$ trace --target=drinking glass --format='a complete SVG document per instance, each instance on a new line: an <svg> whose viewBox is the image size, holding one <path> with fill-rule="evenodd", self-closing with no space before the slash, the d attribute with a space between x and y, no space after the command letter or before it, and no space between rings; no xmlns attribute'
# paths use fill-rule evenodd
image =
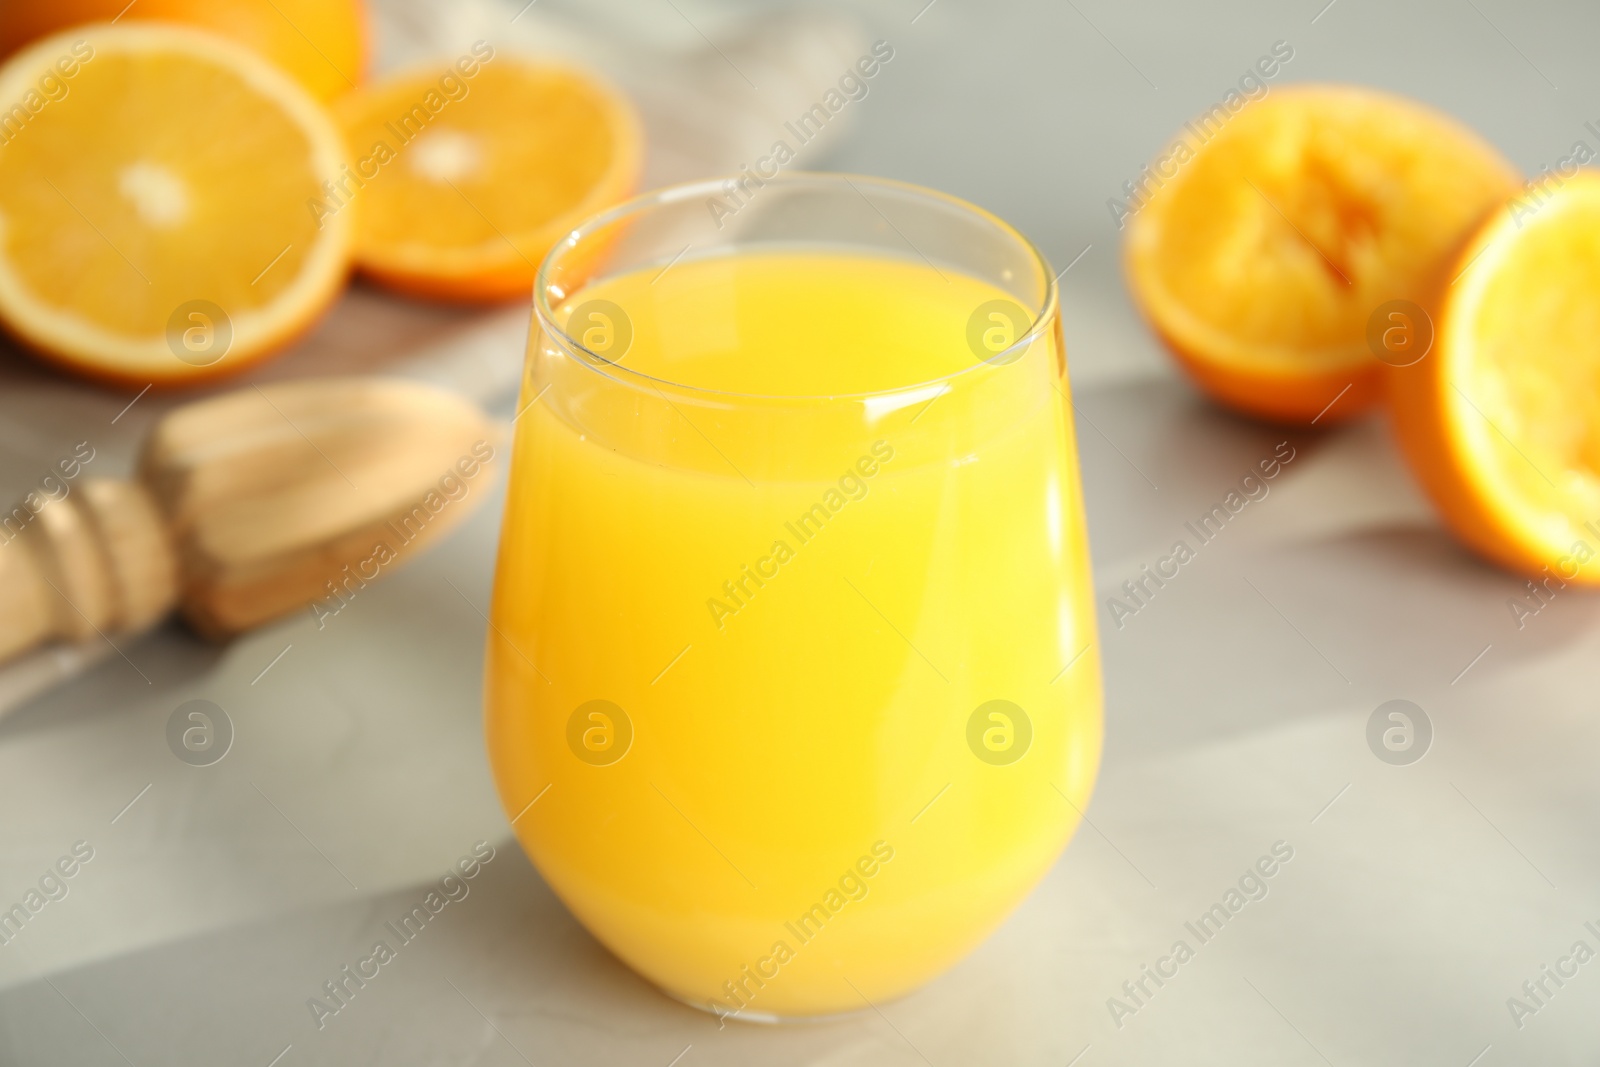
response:
<svg viewBox="0 0 1600 1067"><path fill-rule="evenodd" d="M501 800L523 847L569 910L612 952L672 996L727 1016L767 1020L842 1013L903 994L950 967L997 926L1050 868L1078 823L1098 767L1102 728L1091 582L1056 286L1048 263L1017 231L984 210L931 190L862 176L749 175L651 193L583 224L545 258L538 277L488 637L486 743Z"/></svg>

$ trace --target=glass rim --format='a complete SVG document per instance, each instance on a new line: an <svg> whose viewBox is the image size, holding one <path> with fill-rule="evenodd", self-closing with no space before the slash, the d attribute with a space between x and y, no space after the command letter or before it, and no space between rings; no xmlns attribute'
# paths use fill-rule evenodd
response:
<svg viewBox="0 0 1600 1067"><path fill-rule="evenodd" d="M949 206L976 217L1019 244L1045 278L1044 299L1027 330L1007 348L958 370L915 382L869 391L814 394L784 393L745 393L697 386L633 370L592 351L558 325L549 302L548 277L564 255L605 227L655 208L723 193L726 182L742 177L733 175L673 184L631 198L583 221L552 247L539 264L534 284L533 310L536 327L557 341L566 357L617 383L671 388L685 394L732 400L786 401L861 401L910 393L923 394L937 386L941 396L959 378L978 373L982 367L1012 364L1040 337L1057 313L1058 285L1047 258L1023 233L1000 217L964 199L910 182L843 172L794 171L763 179L765 185L850 187L865 200L862 185ZM575 358L581 351L588 359ZM576 293L563 295L565 301Z"/></svg>

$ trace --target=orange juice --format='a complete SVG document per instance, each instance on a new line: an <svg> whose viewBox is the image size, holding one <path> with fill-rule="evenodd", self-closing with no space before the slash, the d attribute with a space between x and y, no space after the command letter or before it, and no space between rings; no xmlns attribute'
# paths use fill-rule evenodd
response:
<svg viewBox="0 0 1600 1067"><path fill-rule="evenodd" d="M626 347L609 360L575 358L536 325L516 436L489 638L487 735L493 773L520 840L550 885L597 939L671 995L743 1019L850 1011L909 990L950 966L993 929L1053 864L1086 806L1101 750L1101 704L1084 525L1059 333L1053 321L1014 359L975 359L973 333L1006 324L980 310L1015 297L988 282L908 258L794 247L685 259L594 281L553 311L572 337Z"/></svg>

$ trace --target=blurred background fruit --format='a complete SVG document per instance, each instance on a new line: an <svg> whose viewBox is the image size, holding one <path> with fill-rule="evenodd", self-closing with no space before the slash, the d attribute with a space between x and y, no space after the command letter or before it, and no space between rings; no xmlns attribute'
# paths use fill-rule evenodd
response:
<svg viewBox="0 0 1600 1067"><path fill-rule="evenodd" d="M1566 582L1600 586L1600 530L1600 398L1594 387L1600 364L1596 343L1600 322L1600 175L1586 170L1551 192L1532 214L1496 213L1461 253L1441 286L1435 344L1427 359L1388 371L1393 420L1410 466L1451 529L1476 552L1540 583L1554 576L1552 591Z"/></svg>
<svg viewBox="0 0 1600 1067"><path fill-rule="evenodd" d="M1381 396L1381 367L1365 336L1372 311L1389 300L1422 300L1440 268L1480 220L1521 185L1517 171L1481 137L1442 113L1396 95L1354 86L1314 85L1279 89L1231 110L1220 106L1186 126L1176 140L1184 146L1157 159L1147 195L1134 203L1126 243L1126 272L1136 302L1197 384L1219 402L1247 414L1292 424L1331 423L1357 416Z"/></svg>
<svg viewBox="0 0 1600 1067"><path fill-rule="evenodd" d="M537 266L552 244L584 219L623 199L635 186L644 152L640 125L629 100L594 76L574 68L532 63L480 43L472 53L419 68L347 95L336 106L354 159L355 175L332 200L359 200L354 251L358 267L378 282L420 296L471 301L528 299Z"/></svg>
<svg viewBox="0 0 1600 1067"><path fill-rule="evenodd" d="M328 100L362 82L367 62L367 18L360 0L134 0L14 0L0 5L0 55L8 55L34 40L78 24L103 21L154 20L183 23L215 32L262 54L288 72L320 100Z"/></svg>
<svg viewBox="0 0 1600 1067"><path fill-rule="evenodd" d="M342 288L348 273L350 213L318 219L306 206L345 163L344 143L326 110L278 68L239 46L206 31L164 24L129 21L80 27L35 43L0 67L0 100L22 100L47 78L55 78L65 93L31 112L0 153L0 321L36 351L89 375L134 386L199 379L239 370L286 344L311 325Z"/></svg>

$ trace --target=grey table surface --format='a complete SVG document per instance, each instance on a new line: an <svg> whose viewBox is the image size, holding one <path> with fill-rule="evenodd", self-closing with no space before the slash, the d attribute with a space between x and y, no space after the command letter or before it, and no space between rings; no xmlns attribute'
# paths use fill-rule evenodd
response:
<svg viewBox="0 0 1600 1067"><path fill-rule="evenodd" d="M972 199L1018 224L1066 272L1062 285L1098 596L1103 603L1285 439L1297 451L1284 474L1121 628L1101 611L1107 730L1103 772L1087 821L1038 890L972 957L909 998L837 1022L777 1028L728 1025L667 1000L601 949L552 897L511 837L485 768L480 717L481 661L499 503L319 630L307 614L214 649L169 626L0 722L0 906L17 900L81 840L94 856L0 954L0 1065L585 1064L1234 1064L1579 1065L1600 1055L1600 964L1570 962L1577 942L1600 951L1600 737L1594 692L1600 601L1569 590L1520 627L1507 606L1523 584L1459 550L1413 487L1377 419L1322 434L1287 434L1221 414L1178 378L1129 303L1107 201L1187 116L1217 100L1278 40L1295 50L1278 81L1362 81L1417 95L1471 122L1530 173L1566 154L1600 112L1600 77L1589 55L1600 21L1593 5L1474 0L1120 4L873 0L853 12L897 51L825 165L912 180ZM486 365L514 366L523 330L516 317L413 308L358 288L325 327L267 375L389 368L426 345L447 352L471 329ZM161 402L109 423L128 398L64 382L9 352L0 355L2 487L17 492L71 440L103 441L112 474ZM320 1030L305 1001L480 839L497 850L469 894ZM541 3L686 45L777 15L776 5ZM1294 858L1166 983L1132 999L1125 990L1280 840ZM222 705L236 728L228 756L202 769L175 760L165 739L172 709L197 697ZM1433 726L1426 756L1404 766L1381 761L1366 739L1375 708L1411 700Z"/></svg>

